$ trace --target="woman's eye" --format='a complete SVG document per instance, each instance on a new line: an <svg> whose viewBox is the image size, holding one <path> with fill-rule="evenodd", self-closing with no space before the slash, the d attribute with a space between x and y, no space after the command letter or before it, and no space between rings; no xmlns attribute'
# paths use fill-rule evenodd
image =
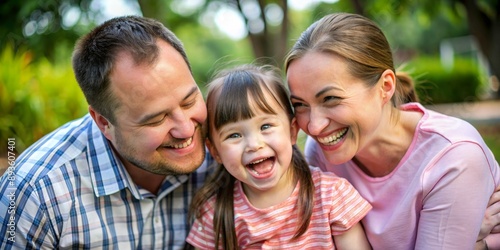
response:
<svg viewBox="0 0 500 250"><path fill-rule="evenodd" d="M336 104L340 102L341 100L341 98L334 96L327 96L324 98L324 102L328 103L329 104Z"/></svg>
<svg viewBox="0 0 500 250"><path fill-rule="evenodd" d="M333 96L327 96L323 99L326 101L329 101L334 100L337 98Z"/></svg>
<svg viewBox="0 0 500 250"><path fill-rule="evenodd" d="M303 103L299 102L296 102L292 103L292 106L295 108L303 107L306 105Z"/></svg>

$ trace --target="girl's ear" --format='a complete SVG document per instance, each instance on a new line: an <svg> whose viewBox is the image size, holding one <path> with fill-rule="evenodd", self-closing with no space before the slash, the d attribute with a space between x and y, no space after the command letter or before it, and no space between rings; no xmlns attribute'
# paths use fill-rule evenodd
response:
<svg viewBox="0 0 500 250"><path fill-rule="evenodd" d="M291 122L290 125L290 132L292 145L295 145L297 141L299 129L296 118L294 117Z"/></svg>
<svg viewBox="0 0 500 250"><path fill-rule="evenodd" d="M390 102L390 101L395 92L396 88L396 78L395 73L391 70L386 70L382 73L380 81L382 81L380 90L381 89L383 104Z"/></svg>
<svg viewBox="0 0 500 250"><path fill-rule="evenodd" d="M207 147L210 153L215 160L220 164L222 164L222 162L220 157L216 148L211 142L209 138L206 138L205 141Z"/></svg>

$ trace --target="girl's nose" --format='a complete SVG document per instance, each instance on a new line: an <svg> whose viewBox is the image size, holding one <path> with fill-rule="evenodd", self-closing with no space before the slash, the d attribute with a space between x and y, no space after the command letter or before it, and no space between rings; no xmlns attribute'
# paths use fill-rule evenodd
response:
<svg viewBox="0 0 500 250"><path fill-rule="evenodd" d="M258 134L254 136L247 136L246 139L246 150L249 151L256 151L262 148L264 144L262 137L260 134Z"/></svg>

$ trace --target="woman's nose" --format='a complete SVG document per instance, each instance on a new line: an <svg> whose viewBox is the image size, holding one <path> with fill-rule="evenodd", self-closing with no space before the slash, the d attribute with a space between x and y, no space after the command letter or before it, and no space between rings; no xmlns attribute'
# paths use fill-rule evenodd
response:
<svg viewBox="0 0 500 250"><path fill-rule="evenodd" d="M319 108L312 108L309 117L309 121L307 125L307 129L308 129L307 133L314 136L314 135L318 135L327 127L329 123L329 119L323 113Z"/></svg>

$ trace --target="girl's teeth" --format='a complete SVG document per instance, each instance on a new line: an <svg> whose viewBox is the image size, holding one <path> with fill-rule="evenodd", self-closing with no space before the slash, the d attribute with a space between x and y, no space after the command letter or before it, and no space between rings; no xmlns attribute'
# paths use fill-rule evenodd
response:
<svg viewBox="0 0 500 250"><path fill-rule="evenodd" d="M260 159L262 160L258 160L254 162L249 163L251 164L257 164L264 161L265 160L267 159Z"/></svg>

